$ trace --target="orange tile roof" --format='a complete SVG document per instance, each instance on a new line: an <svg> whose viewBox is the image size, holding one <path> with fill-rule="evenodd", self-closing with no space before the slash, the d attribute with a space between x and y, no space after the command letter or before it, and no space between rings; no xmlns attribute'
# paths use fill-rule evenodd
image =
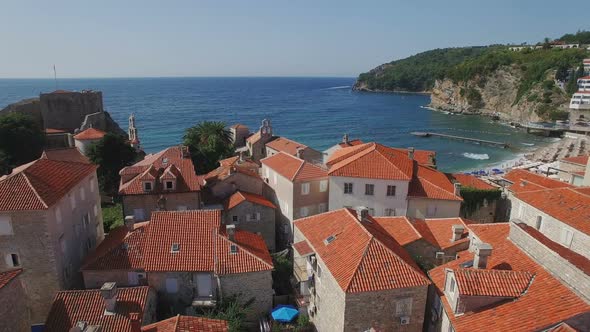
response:
<svg viewBox="0 0 590 332"><path fill-rule="evenodd" d="M214 319L204 317L184 316L179 315L148 325L141 328L141 332L225 332L229 331L229 327L228 322L224 320Z"/></svg>
<svg viewBox="0 0 590 332"><path fill-rule="evenodd" d="M344 147L336 151L331 155L326 164L329 166L331 166L355 155L365 150L373 148L374 145L380 146L389 150L390 153L396 153L402 155L408 156L408 149L386 147L380 144L374 142L368 143L361 143L359 144L353 144L348 147ZM414 150L414 160L423 165L432 166L431 164L434 159L436 154L434 151L422 150Z"/></svg>
<svg viewBox="0 0 590 332"><path fill-rule="evenodd" d="M91 325L100 325L103 331L117 331L119 332L132 331L130 314L135 313L139 314L141 322L147 304L150 287L141 287L117 288L117 303L115 308L116 314L112 315L105 315L105 303L102 297L99 289L66 291L61 291L56 294L45 324L45 332L58 332L69 331L78 321L84 321Z"/></svg>
<svg viewBox="0 0 590 332"><path fill-rule="evenodd" d="M451 181L455 181L461 184L462 188L463 187L473 188L483 190L498 190L500 189L482 180L473 175L469 174L453 173L455 174L446 174Z"/></svg>
<svg viewBox="0 0 590 332"><path fill-rule="evenodd" d="M463 199L454 193L455 189L454 184L449 180L445 174L432 168L415 163L414 168L414 175L409 185L408 197L419 197L432 199L449 200L461 201Z"/></svg>
<svg viewBox="0 0 590 332"><path fill-rule="evenodd" d="M58 134L65 133L67 132L61 129L47 128L45 130L46 135L47 134Z"/></svg>
<svg viewBox="0 0 590 332"><path fill-rule="evenodd" d="M235 124L229 127L232 128L236 129L240 128L243 128L248 129L248 126L242 124L236 123L238 124Z"/></svg>
<svg viewBox="0 0 590 332"><path fill-rule="evenodd" d="M305 256L310 254L313 253L313 249L309 246L308 242L304 240L293 244L292 246L301 256Z"/></svg>
<svg viewBox="0 0 590 332"><path fill-rule="evenodd" d="M528 204L538 209L564 223L586 234L590 234L590 195L585 194L570 188L557 188L559 189L541 190L537 191L519 192L515 193L515 197Z"/></svg>
<svg viewBox="0 0 590 332"><path fill-rule="evenodd" d="M346 147L360 145L364 143L359 139L352 139L354 140L350 140L347 142L342 142L338 143L339 146L343 148Z"/></svg>
<svg viewBox="0 0 590 332"><path fill-rule="evenodd" d="M340 161L334 163L330 163L329 176L337 176L394 180L411 180L413 172L413 161L409 159L407 155L394 149L375 143L368 143L363 145L342 149L337 152L349 149L353 149L354 153L341 156ZM333 154L332 159L333 159L337 153Z"/></svg>
<svg viewBox="0 0 590 332"><path fill-rule="evenodd" d="M579 156L564 158L559 161L564 161L570 163L581 165L585 166L588 162L589 156L585 155L586 156Z"/></svg>
<svg viewBox="0 0 590 332"><path fill-rule="evenodd" d="M307 150L308 146L283 137L279 137L265 144L267 148L268 147L278 152L284 152L289 154L295 156L297 155L297 151L299 148Z"/></svg>
<svg viewBox="0 0 590 332"><path fill-rule="evenodd" d="M143 269L142 249L148 222L136 223L133 231L129 232L126 226L120 226L112 229L104 239L91 254L86 257L80 270L130 270Z"/></svg>
<svg viewBox="0 0 590 332"><path fill-rule="evenodd" d="M467 225L462 218L443 218L439 219L418 219L414 220L414 226L424 239L432 245L441 249L447 249L457 245L469 242ZM452 227L455 225L460 225L464 227L461 239L457 241L452 241L453 232Z"/></svg>
<svg viewBox="0 0 590 332"><path fill-rule="evenodd" d="M374 291L412 287L427 286L430 282L402 246L376 221L369 216L369 221L358 222L355 211L348 209L341 209L294 221L295 226L299 229L314 251L323 261L341 288L347 293ZM325 239L333 235L336 239L326 245Z"/></svg>
<svg viewBox="0 0 590 332"><path fill-rule="evenodd" d="M328 172L322 168L318 166L305 161L296 157L283 152L280 152L272 156L262 159L261 163L291 181L299 181L316 179L327 178L328 176Z"/></svg>
<svg viewBox="0 0 590 332"><path fill-rule="evenodd" d="M521 296L527 289L534 278L534 274L524 271L500 270L472 269L461 268L453 270L457 283L459 294L470 296L516 297Z"/></svg>
<svg viewBox="0 0 590 332"><path fill-rule="evenodd" d="M262 180L258 173L259 165L251 161L247 160L240 162L240 158L237 156L224 159L219 161L220 165L219 167L204 175L203 177L207 184L212 184L218 181L222 181L229 177L233 172L238 172L242 174Z"/></svg>
<svg viewBox="0 0 590 332"><path fill-rule="evenodd" d="M272 260L262 237L258 235L243 231L235 231L235 242L239 249L237 254L230 254L231 241L219 231L221 227L221 210L194 210L192 211L166 211L154 212L149 223L143 247L143 264L146 271L214 271L219 274L240 273L262 271L272 269ZM178 243L181 249L176 253L171 252L172 243Z"/></svg>
<svg viewBox="0 0 590 332"><path fill-rule="evenodd" d="M28 164L15 168L11 174L0 178L0 211L42 210L47 209L58 201L69 192L85 178L96 171L97 166L91 164L43 159L39 159Z"/></svg>
<svg viewBox="0 0 590 332"><path fill-rule="evenodd" d="M0 272L0 290L4 287L20 274L22 271L22 269L14 269L8 271Z"/></svg>
<svg viewBox="0 0 590 332"><path fill-rule="evenodd" d="M561 188L572 187L570 184L549 178L545 176L533 173L525 170L519 169L514 169L507 173L503 178L513 183L513 184L508 187L508 189L514 192L521 192L538 190L542 189L557 188Z"/></svg>
<svg viewBox="0 0 590 332"><path fill-rule="evenodd" d="M79 133L74 136L74 139L79 140L98 140L103 138L107 133L101 130L94 128L91 127Z"/></svg>
<svg viewBox="0 0 590 332"><path fill-rule="evenodd" d="M177 181L175 189L171 192L196 192L201 190L200 180L196 174L192 160L190 156L183 156L182 149L184 148L180 146L174 146L166 149L155 154L148 155L141 161L131 166L123 168L119 173L121 175L136 175L126 182L121 181L119 188L119 194L124 195L131 195L146 194L153 195L171 191L164 190L162 181L159 181L165 170L173 164L177 170ZM144 192L142 181L147 179L152 180L156 180L155 188L149 192Z"/></svg>
<svg viewBox="0 0 590 332"><path fill-rule="evenodd" d="M46 159L59 161L72 162L84 163L89 164L91 163L89 159L85 156L76 148L72 147L73 148L66 148L46 150L42 153L41 159Z"/></svg>
<svg viewBox="0 0 590 332"><path fill-rule="evenodd" d="M227 199L225 206L227 210L231 209L242 203L246 201L250 202L254 204L260 205L276 209L275 205L263 196L251 193L241 191L237 191Z"/></svg>
<svg viewBox="0 0 590 332"><path fill-rule="evenodd" d="M261 139L261 135L260 131L257 131L257 132L253 134L246 139L246 141L252 144L254 144L260 140Z"/></svg>
<svg viewBox="0 0 590 332"><path fill-rule="evenodd" d="M385 232L391 235L400 245L404 246L418 240L422 238L421 234L414 227L407 217L403 216L398 217L372 217L378 225L383 228Z"/></svg>
<svg viewBox="0 0 590 332"><path fill-rule="evenodd" d="M526 292L516 299L511 301L504 301L490 307L482 308L474 312L467 312L456 316L444 294L445 269L460 269L462 264L473 259L473 252L464 252L455 260L430 270L429 274L436 287L441 298L444 309L447 313L455 331L533 331L542 330L576 315L590 311L590 306L586 303L522 251L508 239L509 229L509 223L496 223L494 224L469 224L469 231L474 233L481 241L492 245L493 251L487 262L488 270L501 270L526 271L535 275ZM530 314L534 312L543 314Z"/></svg>

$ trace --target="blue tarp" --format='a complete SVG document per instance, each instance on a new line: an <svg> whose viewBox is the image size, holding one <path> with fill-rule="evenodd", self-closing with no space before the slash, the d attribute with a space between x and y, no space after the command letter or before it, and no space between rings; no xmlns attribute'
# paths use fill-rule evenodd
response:
<svg viewBox="0 0 590 332"><path fill-rule="evenodd" d="M299 312L298 309L293 306L289 305L279 305L273 309L271 313L272 318L276 321L278 322L287 323L292 322L294 318L298 316Z"/></svg>

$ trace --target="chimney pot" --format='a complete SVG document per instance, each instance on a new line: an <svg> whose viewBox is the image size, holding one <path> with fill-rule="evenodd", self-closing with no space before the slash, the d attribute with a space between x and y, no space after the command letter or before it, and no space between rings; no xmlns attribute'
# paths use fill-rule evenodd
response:
<svg viewBox="0 0 590 332"><path fill-rule="evenodd" d="M228 235L229 240L233 242L235 241L235 225L233 224L228 224L230 225L226 225L226 231Z"/></svg>
<svg viewBox="0 0 590 332"><path fill-rule="evenodd" d="M125 225L128 230L129 231L133 231L134 227L135 220L133 215L130 215L125 217L124 222Z"/></svg>
<svg viewBox="0 0 590 332"><path fill-rule="evenodd" d="M116 305L117 299L117 289L116 282L107 282L102 285L100 292L103 298L105 305L105 311L108 313L114 313Z"/></svg>
<svg viewBox="0 0 590 332"><path fill-rule="evenodd" d="M304 155L304 149L301 147L297 147L296 153L296 157L300 159L303 159Z"/></svg>
<svg viewBox="0 0 590 332"><path fill-rule="evenodd" d="M363 206L358 206L360 207L356 207L357 219L360 221L366 221L369 215L369 210L368 208Z"/></svg>
<svg viewBox="0 0 590 332"><path fill-rule="evenodd" d="M349 143L349 136L346 132L343 137L342 143L346 144L347 146Z"/></svg>
<svg viewBox="0 0 590 332"><path fill-rule="evenodd" d="M473 268L478 269L484 269L487 267L487 263L488 257L492 254L492 250L493 248L490 244L486 243L480 243L476 245L474 259L473 264Z"/></svg>
<svg viewBox="0 0 590 332"><path fill-rule="evenodd" d="M414 154L415 150L414 147L409 147L408 150L408 158L412 160L414 159Z"/></svg>
<svg viewBox="0 0 590 332"><path fill-rule="evenodd" d="M460 240L465 229L463 225L453 225L452 228L453 233L452 236L452 241L454 242Z"/></svg>
<svg viewBox="0 0 590 332"><path fill-rule="evenodd" d="M455 182L454 185L454 193L456 196L460 196L461 188L461 184L457 182Z"/></svg>
<svg viewBox="0 0 590 332"><path fill-rule="evenodd" d="M134 312L129 315L131 323L131 331L134 332L141 332L141 324L140 317L139 313Z"/></svg>

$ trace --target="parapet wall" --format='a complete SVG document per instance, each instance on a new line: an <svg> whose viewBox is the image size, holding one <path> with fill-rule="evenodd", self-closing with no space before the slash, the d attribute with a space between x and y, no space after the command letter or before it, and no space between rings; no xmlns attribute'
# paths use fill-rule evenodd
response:
<svg viewBox="0 0 590 332"><path fill-rule="evenodd" d="M102 92L98 91L68 92L57 92L40 94L40 106L45 128L49 128L62 129L71 132L78 128L84 122L86 115L103 112Z"/></svg>

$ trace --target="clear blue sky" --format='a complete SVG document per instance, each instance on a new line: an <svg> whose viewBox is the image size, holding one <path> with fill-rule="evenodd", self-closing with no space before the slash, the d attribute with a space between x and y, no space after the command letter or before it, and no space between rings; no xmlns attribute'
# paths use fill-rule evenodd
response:
<svg viewBox="0 0 590 332"><path fill-rule="evenodd" d="M285 0L187 1L143 0L60 1L0 0L0 78L52 77L54 63L60 77L222 76L354 76L377 65L433 48L515 42L537 42L546 36L554 38L579 29L590 30L587 1L532 1L526 0L464 1L403 1L387 0L371 1Z"/></svg>

